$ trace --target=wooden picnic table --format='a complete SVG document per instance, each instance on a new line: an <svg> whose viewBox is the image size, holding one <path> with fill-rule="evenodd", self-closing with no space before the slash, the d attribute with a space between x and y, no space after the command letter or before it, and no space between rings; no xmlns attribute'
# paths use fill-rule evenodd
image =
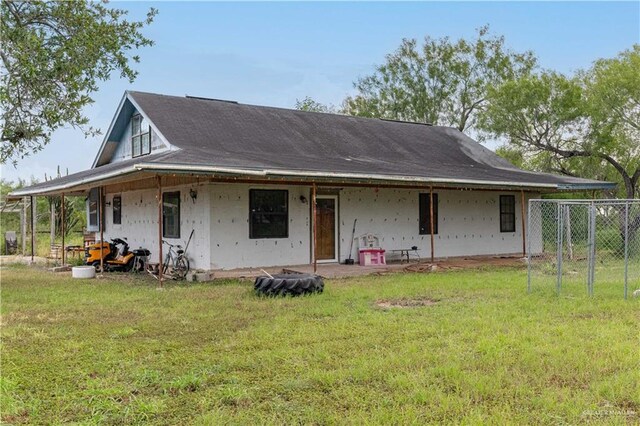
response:
<svg viewBox="0 0 640 426"><path fill-rule="evenodd" d="M73 257L75 257L82 258L85 252L85 248L82 246L77 245L74 245L70 246L66 246L65 249L66 253L67 251L67 257L69 254Z"/></svg>

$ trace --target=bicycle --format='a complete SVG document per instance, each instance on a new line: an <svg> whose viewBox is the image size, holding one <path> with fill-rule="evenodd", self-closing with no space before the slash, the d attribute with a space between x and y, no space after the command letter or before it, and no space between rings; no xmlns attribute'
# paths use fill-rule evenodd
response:
<svg viewBox="0 0 640 426"><path fill-rule="evenodd" d="M169 249L164 260L162 267L162 275L165 276L170 266L171 268L171 278L175 280L184 280L190 268L188 257L187 259L185 250L182 250L182 245L174 245L164 240L163 243L168 245Z"/></svg>

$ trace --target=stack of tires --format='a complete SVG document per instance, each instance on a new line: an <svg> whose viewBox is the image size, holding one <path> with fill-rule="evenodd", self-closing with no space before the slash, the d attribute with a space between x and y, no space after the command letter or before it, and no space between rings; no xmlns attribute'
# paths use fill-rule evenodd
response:
<svg viewBox="0 0 640 426"><path fill-rule="evenodd" d="M324 286L324 282L320 276L311 274L277 274L279 275L257 277L254 284L255 292L261 295L272 296L297 296L316 293L322 293Z"/></svg>

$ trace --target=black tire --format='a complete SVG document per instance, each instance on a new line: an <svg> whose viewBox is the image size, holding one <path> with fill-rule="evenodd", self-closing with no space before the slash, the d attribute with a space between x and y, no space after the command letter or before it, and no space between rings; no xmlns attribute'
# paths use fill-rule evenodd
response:
<svg viewBox="0 0 640 426"><path fill-rule="evenodd" d="M289 295L294 296L298 296L306 294L322 293L324 288L324 282L320 276L311 274L279 274L272 277L264 276L257 277L254 284L254 290L259 294L270 296L284 296Z"/></svg>
<svg viewBox="0 0 640 426"><path fill-rule="evenodd" d="M91 266L93 266L98 274L99 273L101 272L100 264L100 261L95 261L91 263Z"/></svg>
<svg viewBox="0 0 640 426"><path fill-rule="evenodd" d="M129 272L133 270L134 262L135 259L132 257L127 263L124 267L124 272Z"/></svg>

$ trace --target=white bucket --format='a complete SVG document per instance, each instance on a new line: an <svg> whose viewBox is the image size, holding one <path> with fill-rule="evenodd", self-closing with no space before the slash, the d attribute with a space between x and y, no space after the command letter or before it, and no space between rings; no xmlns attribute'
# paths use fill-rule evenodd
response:
<svg viewBox="0 0 640 426"><path fill-rule="evenodd" d="M78 266L72 267L72 277L74 278L85 279L95 278L96 274L96 272L95 267L88 265L90 266Z"/></svg>

